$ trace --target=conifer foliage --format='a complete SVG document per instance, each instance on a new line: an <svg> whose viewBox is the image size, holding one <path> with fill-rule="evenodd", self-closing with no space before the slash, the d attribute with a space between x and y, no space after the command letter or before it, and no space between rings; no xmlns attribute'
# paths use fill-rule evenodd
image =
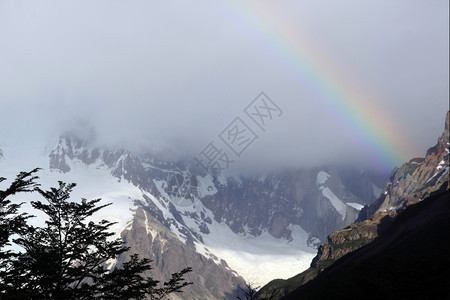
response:
<svg viewBox="0 0 450 300"><path fill-rule="evenodd" d="M27 214L18 212L20 207L23 203L12 203L7 197L20 193L32 192L38 185L34 181L38 178L34 175L39 169L35 169L30 172L21 172L6 190L0 190L0 292L8 289L5 280L9 278L13 272L12 267L12 263L17 260L18 254L11 250L10 246L11 246L10 240L13 235L18 234L24 234L26 231L26 221L29 216ZM0 183L7 179L0 176Z"/></svg>
<svg viewBox="0 0 450 300"><path fill-rule="evenodd" d="M36 169L27 173L20 173L8 189L0 192L0 298L6 299L161 299L170 293L181 292L182 288L190 284L182 277L192 269L186 268L172 275L171 279L160 287L158 281L144 275L151 270L150 259L140 258L135 254L131 255L129 260L120 267L108 268L109 263L130 249L119 239L111 239L113 233L109 231L113 223L107 220L96 222L89 219L97 212L108 205L99 205L100 199L89 200L83 199L79 202L69 202L71 192L76 185L60 182L58 187L42 190L36 183ZM31 206L46 216L45 224L41 227L29 225L27 220L31 216L18 213L21 204L12 204L6 197L21 192L28 192L36 190L46 201L31 201ZM18 251L6 250L12 243L24 250Z"/></svg>

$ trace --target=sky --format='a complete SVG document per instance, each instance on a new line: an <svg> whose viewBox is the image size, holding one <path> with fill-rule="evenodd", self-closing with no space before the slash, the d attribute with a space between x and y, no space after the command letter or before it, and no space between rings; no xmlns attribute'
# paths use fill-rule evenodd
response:
<svg viewBox="0 0 450 300"><path fill-rule="evenodd" d="M32 147L34 140L47 138L71 130L83 134L95 128L98 144L119 145L131 149L170 150L178 155L199 156L210 144L228 155L236 168L250 169L298 166L312 167L335 163L347 163L389 169L413 157L424 156L426 149L434 145L442 132L449 99L449 1L391 0L251 1L154 1L150 0L42 1L0 0L0 148L20 137L24 147ZM239 137L239 150L229 145L233 128L248 135ZM261 91L267 98L261 102Z"/></svg>

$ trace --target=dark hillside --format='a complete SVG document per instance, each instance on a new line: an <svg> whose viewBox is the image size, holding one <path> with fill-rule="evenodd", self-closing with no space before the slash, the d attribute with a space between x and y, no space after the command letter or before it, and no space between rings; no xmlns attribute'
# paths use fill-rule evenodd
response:
<svg viewBox="0 0 450 300"><path fill-rule="evenodd" d="M320 274L316 278L297 289L283 299L446 299L450 299L450 190L443 191L446 187L441 189L419 203L410 206L400 213L388 230L373 242L343 257Z"/></svg>

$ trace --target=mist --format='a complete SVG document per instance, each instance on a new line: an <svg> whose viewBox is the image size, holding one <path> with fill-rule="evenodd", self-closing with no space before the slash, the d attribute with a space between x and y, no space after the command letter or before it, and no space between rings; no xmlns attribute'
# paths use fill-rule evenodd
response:
<svg viewBox="0 0 450 300"><path fill-rule="evenodd" d="M328 164L350 164L375 167L371 156L351 134L352 129L341 125L344 117L332 109L321 94L327 87L340 84L343 78L370 96L370 104L378 108L409 147L404 160L423 155L442 132L449 99L449 2L444 0L428 1L285 1L281 2L265 1L197 1L63 1L16 1L0 1L0 146L14 137L38 136L46 139L70 130L84 136L94 127L98 144L109 146L117 145L137 151L148 149L163 151L169 150L180 156L196 156L211 142L226 149L219 135L238 117L258 136L245 150L233 157L236 168L249 169L274 168L278 166L297 166L312 167ZM245 109L263 91L280 110L269 120L263 130L245 113ZM318 63L330 62L321 68Z"/></svg>

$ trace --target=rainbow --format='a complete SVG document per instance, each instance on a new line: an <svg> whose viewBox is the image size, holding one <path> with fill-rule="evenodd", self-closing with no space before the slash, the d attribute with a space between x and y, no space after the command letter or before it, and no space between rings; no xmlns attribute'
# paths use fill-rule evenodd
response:
<svg viewBox="0 0 450 300"><path fill-rule="evenodd" d="M336 122L342 126L352 140L364 151L370 155L371 165L378 166L383 169L390 169L395 166L399 166L411 157L412 148L400 131L388 112L377 106L377 97L367 91L360 82L354 79L345 66L339 64L339 59L333 57L319 45L304 34L301 28L292 29L285 20L273 14L263 1L239 1L230 1L232 12L242 21L255 28L262 33L267 40L267 44L289 65L293 68L295 73L314 90L318 100Z"/></svg>

